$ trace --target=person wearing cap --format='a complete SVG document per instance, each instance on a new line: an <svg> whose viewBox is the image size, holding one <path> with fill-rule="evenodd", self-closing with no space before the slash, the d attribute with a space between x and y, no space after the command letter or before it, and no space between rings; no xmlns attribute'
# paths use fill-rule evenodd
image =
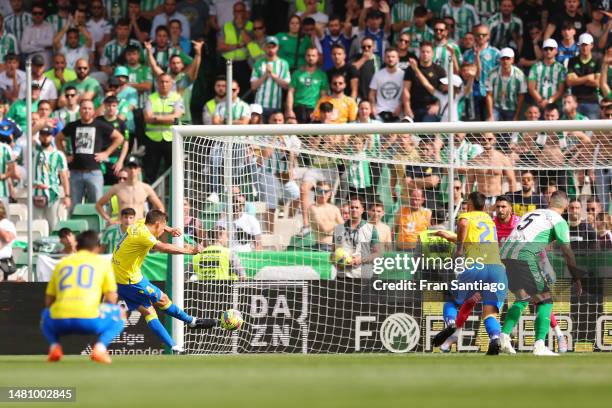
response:
<svg viewBox="0 0 612 408"><path fill-rule="evenodd" d="M101 163L106 162L111 154L116 150L123 140L123 135L108 124L96 118L93 101L89 100L80 100L80 119L67 125L56 137L56 146L63 152L69 151L73 154L69 157L70 179L70 190L73 196L73 205L80 203L85 197L87 202L96 202L103 194L104 181L101 169ZM112 139L112 143L107 148L103 149L104 140Z"/></svg>
<svg viewBox="0 0 612 408"><path fill-rule="evenodd" d="M76 73L74 70L67 68L67 64L65 56L62 54L55 54L53 58L53 67L44 73L45 77L50 79L55 86L58 92L60 91L65 83L75 80L77 77Z"/></svg>
<svg viewBox="0 0 612 408"><path fill-rule="evenodd" d="M568 65L568 74L566 80L567 85L571 88L572 94L576 95L578 99L578 111L590 119L599 119L600 115L600 111L598 103L598 94L599 80L601 68L600 62L594 59L592 53L594 39L590 33L584 33L580 35L578 42L580 49L579 55L570 59Z"/></svg>
<svg viewBox="0 0 612 408"><path fill-rule="evenodd" d="M34 3L31 8L32 22L25 27L20 40L20 49L23 57L27 58L35 54L39 54L43 56L46 62L50 62L53 35L54 35L53 27L49 23L45 21L46 11L45 7L39 3Z"/></svg>
<svg viewBox="0 0 612 408"><path fill-rule="evenodd" d="M513 13L515 8L513 0L502 0L499 4L499 11L495 13L488 19L487 24L490 28L491 45L499 49L506 47L511 47L518 50L522 49L523 35L523 21Z"/></svg>
<svg viewBox="0 0 612 408"><path fill-rule="evenodd" d="M123 164L128 154L130 143L130 132L127 127L125 119L125 112L120 117L120 100L113 94L111 94L104 99L103 106L103 115L98 117L101 121L105 122L121 133L123 140L119 147L110 155L107 162L103 163L102 169L104 177L104 185L111 185L117 183L117 175L123 167ZM102 148L105 149L112 143L112 139L104 139Z"/></svg>
<svg viewBox="0 0 612 408"><path fill-rule="evenodd" d="M173 136L171 128L174 124L179 122L185 111L184 104L181 96L176 92L172 91L173 85L173 80L170 74L162 74L157 77L156 86L157 92L152 93L148 98L144 109L145 133L146 137L144 143L146 147L147 160L144 168L145 180L151 183L155 181L158 175L162 173L172 165L172 140Z"/></svg>
<svg viewBox="0 0 612 408"><path fill-rule="evenodd" d="M279 39L273 36L266 37L266 57L256 62L251 74L251 90L255 91L255 102L261 105L264 110L264 119L266 119L272 111L281 109L283 104L282 96L283 90L287 89L291 78L289 66L288 62L278 57L279 43Z"/></svg>
<svg viewBox="0 0 612 408"><path fill-rule="evenodd" d="M202 49L204 42L202 41L193 41L194 56L192 62L186 67L180 56L176 54L171 56L169 60L169 68L167 72L172 78L174 86L173 91L177 92L181 95L183 95L184 91L194 82L197 77L200 68ZM150 42L144 42L149 64L154 76L157 77L164 73L164 72L158 64L154 57L152 50L152 46Z"/></svg>
<svg viewBox="0 0 612 408"><path fill-rule="evenodd" d="M507 47L501 50L500 55L500 66L489 73L486 84L487 92L486 102L489 121L518 121L521 113L527 89L527 82L524 74L521 69L514 65L514 52L511 48Z"/></svg>
<svg viewBox="0 0 612 408"><path fill-rule="evenodd" d="M57 89L53 81L49 79L45 76L45 60L43 56L39 54L37 54L32 57L32 82L38 84L41 89L40 99L50 101L52 109L55 109L57 100L58 98ZM25 87L20 87L20 98L25 98L26 96Z"/></svg>
<svg viewBox="0 0 612 408"><path fill-rule="evenodd" d="M455 30L448 30L452 33L451 39L457 42L464 37L465 34L472 31L478 23L479 19L477 11L471 4L467 4L464 0L450 0L449 2L443 5L440 12L439 16L452 16L455 22L454 26Z"/></svg>
<svg viewBox="0 0 612 408"><path fill-rule="evenodd" d="M4 29L4 17L1 12L0 15L0 71L5 71L5 59L7 54L18 54L19 52L18 42L15 36Z"/></svg>
<svg viewBox="0 0 612 408"><path fill-rule="evenodd" d="M35 155L33 183L34 207L33 219L45 219L48 221L50 230L53 230L59 219L59 209L62 204L68 211L71 206L71 193L67 160L63 152L59 151L53 144L53 129L50 127L44 127L39 130L39 141L36 147ZM63 187L63 197L61 197L61 193L60 186Z"/></svg>
<svg viewBox="0 0 612 408"><path fill-rule="evenodd" d="M72 86L77 90L79 102L83 100L92 100L96 107L100 106L103 95L103 91L99 81L89 75L90 71L90 66L87 59L78 59L75 64L75 70L77 74L77 79L66 83L62 87L61 91L62 95L68 87ZM65 97L61 95L58 101L58 106L62 107L67 105Z"/></svg>
<svg viewBox="0 0 612 408"><path fill-rule="evenodd" d="M318 68L319 55L318 51L315 47L307 48L306 55L306 65L295 71L291 77L291 81L287 95L286 104L286 116L296 118L299 123L309 123L311 114L314 110L318 99L325 95L329 86L326 74Z"/></svg>
<svg viewBox="0 0 612 408"><path fill-rule="evenodd" d="M93 40L91 35L84 25L80 25L76 27L73 25L67 24L57 33L53 39L53 45L55 53L60 53L65 56L68 68L76 70L76 65L79 59L84 59L89 63L93 62ZM81 44L81 35L85 38L85 42Z"/></svg>
<svg viewBox="0 0 612 408"><path fill-rule="evenodd" d="M576 34L580 35L585 32L589 18L581 10L582 6L580 0L564 0L564 9L553 15L548 19L548 24L542 37L546 39L552 38L557 41L561 41L561 34L560 32L564 22L568 21L572 22L576 30Z"/></svg>
<svg viewBox="0 0 612 408"><path fill-rule="evenodd" d="M105 45L102 53L100 57L100 64L101 70L110 76L113 72L113 67L119 65L120 58L129 45L141 49L141 45L139 41L129 37L130 33L130 21L125 18L120 18L115 24L115 37Z"/></svg>
<svg viewBox="0 0 612 408"><path fill-rule="evenodd" d="M19 57L14 54L7 54L5 58L5 68L4 72L0 73L0 90L4 99L11 103L19 99L20 89L25 87L25 81L26 77L25 72L19 69Z"/></svg>
<svg viewBox="0 0 612 408"><path fill-rule="evenodd" d="M251 112L251 116L249 122L249 124L262 124L263 122L263 109L261 105L257 104L251 104L249 107Z"/></svg>
<svg viewBox="0 0 612 408"><path fill-rule="evenodd" d="M566 68L555 59L557 52L557 42L551 38L547 38L542 45L542 51L543 55L542 60L531 66L528 77L528 86L529 94L542 111L548 104L557 102L565 92L565 80L567 73Z"/></svg>
<svg viewBox="0 0 612 408"><path fill-rule="evenodd" d="M232 98L232 110L231 112L233 124L248 124L251 117L250 105L239 98L240 88L238 81L234 79L231 86ZM216 104L212 119L212 124L217 125L226 124L228 116L226 103L221 101Z"/></svg>
<svg viewBox="0 0 612 408"><path fill-rule="evenodd" d="M133 112L138 105L138 91L134 88L128 85L129 77L128 69L123 66L118 66L114 72L114 76L109 79L107 86L108 90L106 95L109 96L109 94L116 96L119 101L119 115L126 123L130 132L135 132L135 126Z"/></svg>
<svg viewBox="0 0 612 408"><path fill-rule="evenodd" d="M145 215L145 203L149 202L149 210L156 209L161 211L165 211L163 204L153 189L149 184L140 181L142 163L136 156L129 156L126 161L124 169L127 171L127 179L118 183L113 185L96 203L96 209L102 218L110 224L113 223L112 216L105 211L104 206L111 201L113 196L117 196L120 212L125 208L133 208L136 215L136 219L142 219Z"/></svg>
<svg viewBox="0 0 612 408"><path fill-rule="evenodd" d="M451 82L454 89L453 105L448 107L448 88L449 84L448 77L441 77L439 80L441 85L439 90L425 80L424 76L420 75L419 78L425 88L437 98L439 102L439 109L437 114L442 122L460 121L462 117L462 110L464 99L471 94L476 74L476 68L472 67L469 69L464 69L466 80L465 87L463 84L463 80L461 76L453 74ZM451 121L451 111L453 116Z"/></svg>

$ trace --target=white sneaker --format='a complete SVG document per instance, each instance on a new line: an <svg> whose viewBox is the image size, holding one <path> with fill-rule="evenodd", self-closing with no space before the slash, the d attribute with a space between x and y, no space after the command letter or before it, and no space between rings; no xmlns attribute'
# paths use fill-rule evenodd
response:
<svg viewBox="0 0 612 408"><path fill-rule="evenodd" d="M511 338L508 334L502 333L500 335L501 347L500 351L505 354L516 354L516 352L513 347L512 345Z"/></svg>
<svg viewBox="0 0 612 408"><path fill-rule="evenodd" d="M171 350L173 355L180 355L185 353L184 349L182 346L176 345L174 346L173 346Z"/></svg>
<svg viewBox="0 0 612 408"><path fill-rule="evenodd" d="M457 343L459 337L454 334L453 333L440 347L441 352L446 353L450 352L453 344Z"/></svg>
<svg viewBox="0 0 612 408"><path fill-rule="evenodd" d="M559 335L561 336L557 336L558 353L566 353L568 349L568 345L564 335Z"/></svg>
<svg viewBox="0 0 612 408"><path fill-rule="evenodd" d="M548 349L545 344L543 340L537 340L534 345L533 354L537 356L558 356L558 354Z"/></svg>
<svg viewBox="0 0 612 408"><path fill-rule="evenodd" d="M220 198L219 198L218 194L213 192L208 196L206 201L211 202L209 203L217 204L220 202Z"/></svg>

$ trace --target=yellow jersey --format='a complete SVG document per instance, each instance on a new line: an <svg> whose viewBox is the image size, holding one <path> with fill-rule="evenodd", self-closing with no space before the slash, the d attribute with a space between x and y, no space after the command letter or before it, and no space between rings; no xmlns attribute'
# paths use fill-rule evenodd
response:
<svg viewBox="0 0 612 408"><path fill-rule="evenodd" d="M501 264L496 228L495 224L491 218L487 213L480 211L470 211L459 215L458 220L465 219L468 221L467 228L467 233L464 244L465 252L465 256L476 260L480 258L484 264Z"/></svg>
<svg viewBox="0 0 612 408"><path fill-rule="evenodd" d="M46 289L46 294L55 297L55 301L50 308L50 316L55 319L80 318L95 318L99 316L99 307L102 293L117 292L117 287L110 262L101 256L86 250L82 250L65 258L56 265Z"/></svg>
<svg viewBox="0 0 612 408"><path fill-rule="evenodd" d="M157 238L153 235L145 225L143 219L128 227L127 231L122 235L113 252L112 261L112 266L117 283L122 284L135 284L139 282L143 279L141 268L143 262L150 249L154 247L158 242Z"/></svg>

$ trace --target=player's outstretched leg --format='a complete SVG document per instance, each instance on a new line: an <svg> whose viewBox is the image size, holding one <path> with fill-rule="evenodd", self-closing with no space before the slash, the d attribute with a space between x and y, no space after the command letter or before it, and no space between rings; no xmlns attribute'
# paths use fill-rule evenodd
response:
<svg viewBox="0 0 612 408"><path fill-rule="evenodd" d="M443 316L445 323L446 327L433 337L432 343L434 347L439 347L452 335L455 330L455 323L457 316L457 305L453 300L445 302L443 306Z"/></svg>
<svg viewBox="0 0 612 408"><path fill-rule="evenodd" d="M558 350L559 353L563 353L567 352L567 342L564 335L563 335L556 319L554 312L551 312L550 319L550 326L554 331L557 338L557 342Z"/></svg>
<svg viewBox="0 0 612 408"><path fill-rule="evenodd" d="M174 352L182 352L182 348L176 345L176 344L163 325L162 325L154 308L152 306L148 308L142 307L138 308L144 316L148 326L162 341L164 344Z"/></svg>
<svg viewBox="0 0 612 408"><path fill-rule="evenodd" d="M92 360L99 363L110 364L112 361L107 351L107 347L113 339L121 333L125 326L125 314L118 305L106 305L104 304L100 306L101 315L100 320L100 326L98 332L99 337L93 348L91 356Z"/></svg>
<svg viewBox="0 0 612 408"><path fill-rule="evenodd" d="M483 313L484 317L483 318L484 325L490 340L488 349L486 355L498 355L500 351L501 347L501 343L499 338L501 331L501 327L497 317L497 311L494 306L489 305L485 305Z"/></svg>
<svg viewBox="0 0 612 408"><path fill-rule="evenodd" d="M550 325L550 317L553 305L551 300L547 299L542 302L537 304L537 316L535 322L535 338L536 340L534 344L533 354L539 356L557 356L558 354L553 352L546 347L545 341Z"/></svg>
<svg viewBox="0 0 612 408"><path fill-rule="evenodd" d="M41 329L43 334L50 346L49 345L48 362L56 362L61 360L63 356L63 351L61 346L59 343L59 337L56 333L54 323L50 316L50 312L48 308L45 308L42 313L41 322Z"/></svg>
<svg viewBox="0 0 612 408"><path fill-rule="evenodd" d="M501 352L508 354L516 354L516 352L513 348L510 335L515 327L518 323L520 319L521 315L523 311L528 305L528 301L522 300L524 301L515 301L512 305L508 310L506 314L505 320L502 328L502 332L500 336L501 346Z"/></svg>
<svg viewBox="0 0 612 408"><path fill-rule="evenodd" d="M172 317L187 323L187 327L193 329L210 329L219 326L219 321L216 319L208 319L198 318L188 315L185 311L181 309L172 302L165 293L164 293L157 305L168 315Z"/></svg>

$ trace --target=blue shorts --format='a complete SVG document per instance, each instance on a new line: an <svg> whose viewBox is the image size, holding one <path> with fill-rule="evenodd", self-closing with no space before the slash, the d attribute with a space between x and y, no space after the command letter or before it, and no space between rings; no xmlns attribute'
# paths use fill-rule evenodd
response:
<svg viewBox="0 0 612 408"><path fill-rule="evenodd" d="M130 311L138 309L138 307L143 306L147 308L152 306L160 300L163 292L144 277L141 281L135 284L117 284L118 288L118 294L126 303Z"/></svg>
<svg viewBox="0 0 612 408"><path fill-rule="evenodd" d="M60 318L56 319L51 317L49 308L45 308L42 313L42 324L48 329L57 337L75 334L94 334L99 335L115 326L118 322L122 322L121 313L121 309L119 305L101 304L99 308L100 312L99 317L93 318Z"/></svg>
<svg viewBox="0 0 612 408"><path fill-rule="evenodd" d="M480 267L480 269L476 267L466 268L464 272L458 275L457 280L459 285L469 283L490 284L490 290L485 290L457 289L453 291L456 299L457 303L461 304L475 293L480 292L483 305L495 305L500 312L505 300L508 288L508 282L505 267L500 264L485 264ZM495 290L491 287L495 283Z"/></svg>

